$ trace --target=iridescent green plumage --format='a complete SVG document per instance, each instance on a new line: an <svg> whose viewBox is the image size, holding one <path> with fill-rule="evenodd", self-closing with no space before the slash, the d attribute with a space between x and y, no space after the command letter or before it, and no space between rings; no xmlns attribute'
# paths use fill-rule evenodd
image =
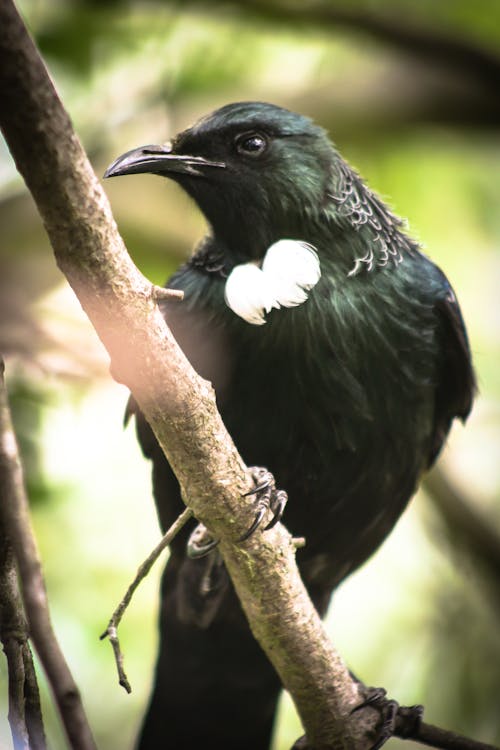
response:
<svg viewBox="0 0 500 750"><path fill-rule="evenodd" d="M175 274L168 285L185 291L183 305L164 304L166 318L194 366L215 385L220 412L246 463L269 468L290 497L284 520L291 532L307 539L297 557L303 578L319 611L324 614L333 587L371 555L392 528L414 492L423 471L434 461L454 417L467 418L475 384L466 336L455 297L444 275L405 234L401 223L340 157L323 130L302 116L263 103L241 103L222 108L178 136L153 169L178 181L204 212L211 230L192 259ZM176 748L190 748L205 740L220 748L267 748L279 683L249 631L216 552L207 560L187 560L184 537L176 541L165 575L160 655L154 694L142 736L141 749L157 748L161 737L169 738ZM271 310L264 326L251 326L224 303L224 281L236 264L261 261L268 247L284 237L313 244L320 260L321 276L306 302L294 308ZM153 459L155 496L163 525L168 525L182 507L176 480L141 415L137 420L143 450ZM138 170L134 151L111 167L111 175ZM190 172L185 167L187 156L196 157Z"/></svg>

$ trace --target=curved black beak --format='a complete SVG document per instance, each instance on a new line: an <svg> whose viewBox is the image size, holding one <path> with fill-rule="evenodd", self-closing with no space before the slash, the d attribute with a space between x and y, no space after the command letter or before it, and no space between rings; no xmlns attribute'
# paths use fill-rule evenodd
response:
<svg viewBox="0 0 500 750"><path fill-rule="evenodd" d="M116 159L105 171L104 178L141 173L166 174L181 174L193 176L203 176L206 168L225 168L226 164L222 162L213 162L199 156L191 156L172 153L172 148L170 144L162 145L147 145L127 152Z"/></svg>

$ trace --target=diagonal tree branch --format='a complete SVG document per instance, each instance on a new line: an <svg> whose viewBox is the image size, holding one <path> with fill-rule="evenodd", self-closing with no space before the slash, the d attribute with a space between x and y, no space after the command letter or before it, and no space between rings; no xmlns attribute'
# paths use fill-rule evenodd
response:
<svg viewBox="0 0 500 750"><path fill-rule="evenodd" d="M196 515L221 541L220 548L255 635L263 647L295 701L309 737L315 747L367 748L367 733L376 724L378 713L368 708L350 718L350 710L359 701L357 688L339 655L334 650L300 579L294 558L295 546L282 526L235 546L230 540L239 538L249 525L251 500L243 501L242 496L250 487L250 478L218 414L211 386L194 372L168 330L156 304L154 289L134 266L120 239L106 198L92 170L42 62L11 0L0 3L0 87L2 94L0 124L17 165L36 202L52 244L58 264L72 286L111 357L113 375L129 387L151 425L180 482L183 495Z"/></svg>

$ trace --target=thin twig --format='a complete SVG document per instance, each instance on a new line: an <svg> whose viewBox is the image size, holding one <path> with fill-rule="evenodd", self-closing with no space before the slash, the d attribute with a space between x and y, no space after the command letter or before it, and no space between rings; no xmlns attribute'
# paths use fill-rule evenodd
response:
<svg viewBox="0 0 500 750"><path fill-rule="evenodd" d="M10 414L4 377L4 365L0 360L0 484L4 500L2 507L6 531L12 546L20 577L25 611L32 639L54 695L71 747L75 750L95 750L96 746L85 715L79 692L59 645L52 627L41 563L30 519L22 468Z"/></svg>
<svg viewBox="0 0 500 750"><path fill-rule="evenodd" d="M167 300L182 301L184 297L184 292L181 290L166 288L154 285L152 287L152 295L156 301Z"/></svg>
<svg viewBox="0 0 500 750"><path fill-rule="evenodd" d="M135 577L114 612L108 624L106 631L101 634L100 639L102 640L108 637L112 646L116 663L120 685L125 689L127 693L131 693L131 687L124 670L122 654L117 633L117 629L125 611L129 604L135 591L140 583L145 578L164 549L169 545L193 514L191 508L186 508L169 528L160 541L139 567Z"/></svg>

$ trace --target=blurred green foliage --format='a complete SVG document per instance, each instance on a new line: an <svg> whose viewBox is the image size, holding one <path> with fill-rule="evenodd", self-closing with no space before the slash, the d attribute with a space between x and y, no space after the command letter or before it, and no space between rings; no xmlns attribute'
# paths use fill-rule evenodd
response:
<svg viewBox="0 0 500 750"><path fill-rule="evenodd" d="M259 11L254 3L25 0L20 4L98 174L121 152L143 143L162 142L202 113L234 99L264 99L304 112L328 128L342 152L409 223L411 231L448 274L462 303L478 371L481 394L466 430L456 427L442 460L446 471L499 528L500 343L498 310L500 227L500 138L494 101L475 73L404 45L401 35L378 35L361 22L318 23L314 16L318 3L301 3L310 21L296 22L272 2ZM4 146L0 144L0 347L7 355L9 384L56 629L82 691L100 748L116 750L131 746L147 697L154 658L158 569L141 588L121 627L126 664L134 692L129 697L118 687L109 645L97 641L117 600L158 535L149 488L149 467L140 455L131 428L124 433L120 426L127 393L109 379L107 358L55 266L41 223ZM426 704L429 720L491 742L500 742L500 673L499 580L484 587L471 560L462 560L444 535L436 512L422 493L377 556L339 589L327 623L350 666L368 683L384 685L401 702ZM162 283L204 232L202 218L176 187L146 175L105 185L119 225L134 260L153 282ZM359 0L327 5L361 17L382 18L433 37L443 35L489 55L500 54L500 4L495 0L419 0ZM275 749L286 750L301 731L286 698ZM44 686L51 747L64 748L63 738ZM10 746L3 694L0 743ZM482 98L473 113L471 89ZM6 665L0 664L3 685Z"/></svg>

